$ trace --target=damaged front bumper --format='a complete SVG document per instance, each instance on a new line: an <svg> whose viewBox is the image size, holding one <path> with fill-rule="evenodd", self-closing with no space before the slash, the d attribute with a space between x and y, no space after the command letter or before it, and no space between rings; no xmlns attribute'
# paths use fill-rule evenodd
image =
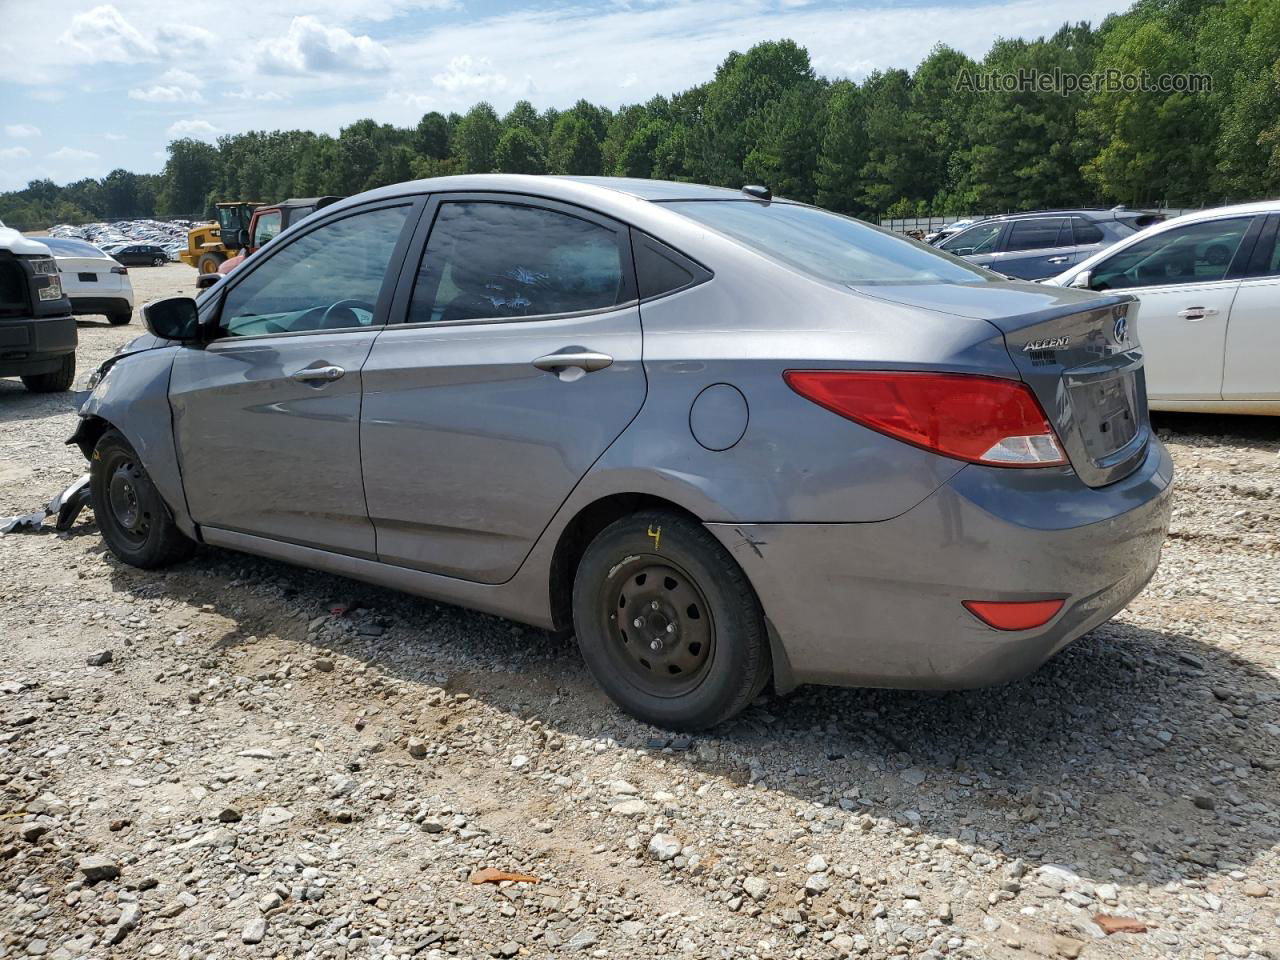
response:
<svg viewBox="0 0 1280 960"><path fill-rule="evenodd" d="M47 517L55 516L54 530L62 532L71 528L82 511L90 502L90 475L86 473L49 500L42 510L0 519L0 535L25 530L41 530Z"/></svg>

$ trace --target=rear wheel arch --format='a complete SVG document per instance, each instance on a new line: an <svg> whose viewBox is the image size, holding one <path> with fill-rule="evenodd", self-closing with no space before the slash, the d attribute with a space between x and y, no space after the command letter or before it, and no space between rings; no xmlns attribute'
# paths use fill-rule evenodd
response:
<svg viewBox="0 0 1280 960"><path fill-rule="evenodd" d="M700 524L703 520L690 510L670 500L655 495L635 493L619 493L600 498L580 509L561 531L553 553L548 584L550 606L556 630L572 630L572 590L577 568L587 547L596 536L608 526L621 518L641 511L657 509L671 511L683 515Z"/></svg>

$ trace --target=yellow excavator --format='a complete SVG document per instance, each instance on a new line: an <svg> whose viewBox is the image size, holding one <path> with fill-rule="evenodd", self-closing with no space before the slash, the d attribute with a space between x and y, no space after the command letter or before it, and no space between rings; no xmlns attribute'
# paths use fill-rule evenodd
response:
<svg viewBox="0 0 1280 960"><path fill-rule="evenodd" d="M202 224L191 228L188 234L188 249L179 253L180 260L195 268L200 275L212 274L216 275L222 263L237 253L243 246L243 232L247 232L254 212L263 203L244 201L216 203L217 222Z"/></svg>

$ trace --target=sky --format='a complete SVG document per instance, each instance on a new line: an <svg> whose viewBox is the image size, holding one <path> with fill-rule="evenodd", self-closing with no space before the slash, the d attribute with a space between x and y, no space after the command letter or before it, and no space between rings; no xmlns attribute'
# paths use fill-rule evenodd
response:
<svg viewBox="0 0 1280 960"><path fill-rule="evenodd" d="M245 0L202 6L162 0L60 1L53 8L38 0L0 0L0 190L20 188L32 179L47 177L62 183L123 167L141 173L161 170L168 141L185 135L214 142L218 135L256 129L304 129L332 133L360 118L411 126L428 110L461 111L484 99L502 113L523 98L539 109L567 107L581 97L611 108L679 91L708 79L727 54L761 41L789 38L806 47L820 76L860 80L875 69L915 66L940 42L980 58L998 37L1032 38L1051 33L1065 21L1099 20L1130 5L1116 0L884 0L835 3L828 0L583 0L571 4L516 0Z"/></svg>

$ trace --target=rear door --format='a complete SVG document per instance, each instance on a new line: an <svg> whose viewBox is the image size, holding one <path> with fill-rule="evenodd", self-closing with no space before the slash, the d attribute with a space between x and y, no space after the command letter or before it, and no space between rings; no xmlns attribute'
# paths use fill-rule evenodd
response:
<svg viewBox="0 0 1280 960"><path fill-rule="evenodd" d="M1001 239L1007 231L1007 223L1003 221L996 221L976 224L941 242L938 248L982 266L990 266L1001 248Z"/></svg>
<svg viewBox="0 0 1280 960"><path fill-rule="evenodd" d="M1260 233L1231 308L1227 331L1222 394L1223 400L1280 400L1280 372L1276 361L1280 354L1280 214L1271 214Z"/></svg>
<svg viewBox="0 0 1280 960"><path fill-rule="evenodd" d="M1131 292L1140 298L1139 336L1146 353L1147 394L1154 400L1216 400L1221 398L1228 318L1240 284L1242 248L1252 249L1251 229L1259 230L1262 218L1236 216L1187 224L1137 240L1098 262L1090 273L1090 289Z"/></svg>
<svg viewBox="0 0 1280 960"><path fill-rule="evenodd" d="M202 348L179 350L171 373L170 394L176 440L190 514L202 525L369 558L374 556L374 533L366 510L361 478L359 432L362 366L387 316L395 284L422 201L403 198L347 209L255 257L229 278L216 310L220 337Z"/></svg>
<svg viewBox="0 0 1280 960"><path fill-rule="evenodd" d="M510 579L574 486L639 411L645 396L640 320L628 229L579 207L510 195L454 194L435 200L423 220L432 224L420 260L407 262L395 308L407 322L390 326L378 338L365 366L361 438L365 492L381 561L491 584Z"/></svg>
<svg viewBox="0 0 1280 960"><path fill-rule="evenodd" d="M1069 217L1073 246L1070 255L1060 261L1050 260L1051 264L1061 269L1083 261L1108 244L1108 239L1102 228L1095 223L1081 216Z"/></svg>
<svg viewBox="0 0 1280 960"><path fill-rule="evenodd" d="M1070 219L1066 217L1032 217L1013 220L1004 238L1001 251L994 255L988 265L994 270L1007 276L1029 280L1043 279L1060 272L1068 265L1074 250Z"/></svg>

